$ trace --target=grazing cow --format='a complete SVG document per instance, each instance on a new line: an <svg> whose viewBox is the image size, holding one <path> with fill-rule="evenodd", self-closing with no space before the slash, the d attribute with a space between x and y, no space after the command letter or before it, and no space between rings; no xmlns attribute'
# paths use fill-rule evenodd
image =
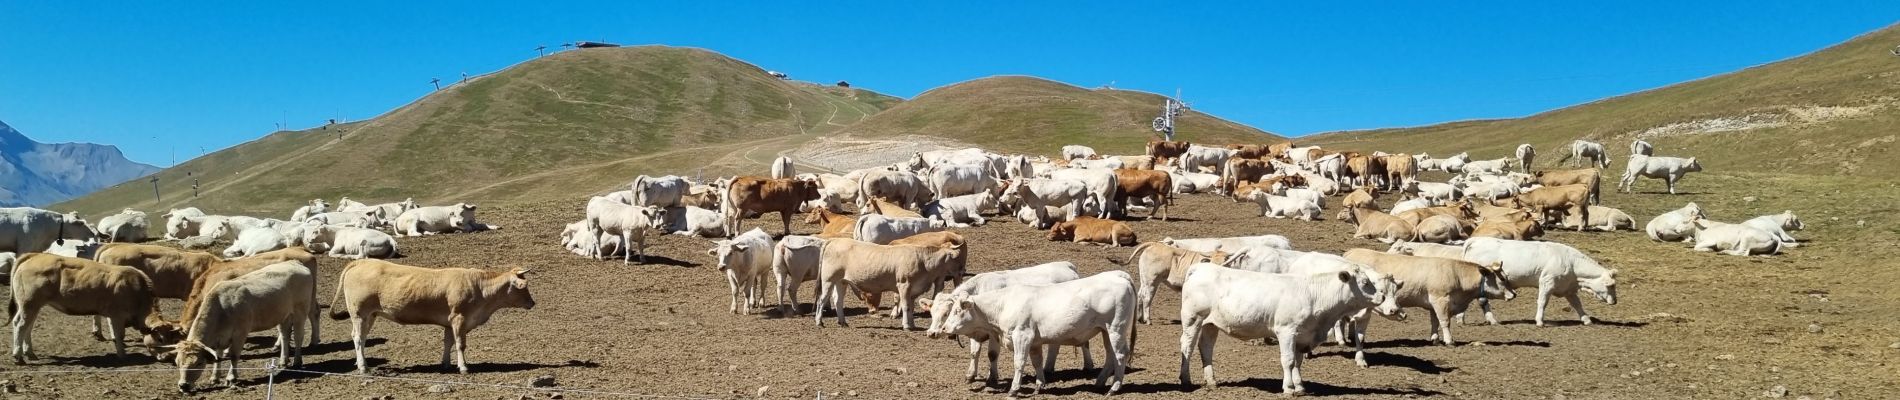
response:
<svg viewBox="0 0 1900 400"><path fill-rule="evenodd" d="M940 287L942 279L957 267L953 264L963 253L963 244L959 242L947 242L940 246L896 245L883 245L851 239L831 239L824 244L821 254L819 281L822 287L820 295L815 303L814 323L822 327L826 302L830 301L837 312L836 321L839 326L848 326L843 310L842 290L849 286L865 293L897 292L898 301L897 309L900 314L903 330L911 330L915 328L912 318L913 305L917 297L924 294L932 287Z"/></svg>
<svg viewBox="0 0 1900 400"><path fill-rule="evenodd" d="M1694 250L1711 252L1720 251L1726 254L1740 256L1760 255L1765 256L1780 254L1780 242L1769 232L1744 224L1728 224L1703 219L1694 221L1695 230L1693 230Z"/></svg>
<svg viewBox="0 0 1900 400"><path fill-rule="evenodd" d="M1790 210L1785 210L1781 214L1766 215L1750 219L1742 223L1743 224L1769 233L1780 243L1781 247L1788 248L1799 247L1799 242L1788 233L1788 231L1805 229L1805 224Z"/></svg>
<svg viewBox="0 0 1900 400"><path fill-rule="evenodd" d="M1593 168L1553 171L1538 171L1533 174L1534 183L1548 187L1571 185L1584 185L1589 187L1589 200L1591 204L1600 204L1600 170Z"/></svg>
<svg viewBox="0 0 1900 400"><path fill-rule="evenodd" d="M1399 242L1391 245L1386 253L1426 257L1436 257L1463 260L1464 249L1463 245L1452 245L1416 242Z"/></svg>
<svg viewBox="0 0 1900 400"><path fill-rule="evenodd" d="M596 243L606 243L617 238L619 251L623 253L623 265L629 264L629 259L637 257L640 263L645 264L644 251L645 232L649 229L663 229L665 220L664 209L651 206L635 206L616 203L596 197L590 200L584 229L588 233L599 238ZM604 260L605 254L597 251L592 253L595 260ZM727 225L727 232L731 232L731 226Z"/></svg>
<svg viewBox="0 0 1900 400"><path fill-rule="evenodd" d="M1126 169L1117 169L1113 171L1118 186L1113 197L1113 203L1118 205L1117 214L1127 215L1126 208L1132 204L1129 199L1135 199L1147 203L1151 208L1147 219L1153 220L1158 213L1162 221L1168 220L1167 210L1172 201L1173 185L1171 175L1161 171Z"/></svg>
<svg viewBox="0 0 1900 400"><path fill-rule="evenodd" d="M693 206L683 206L681 207L670 207L659 213L662 231L670 234L711 238L731 236L724 230L725 215L719 211Z"/></svg>
<svg viewBox="0 0 1900 400"><path fill-rule="evenodd" d="M1156 163L1164 163L1170 160L1178 158L1188 151L1192 143L1184 141L1164 141L1151 138L1146 147L1146 155L1155 157Z"/></svg>
<svg viewBox="0 0 1900 400"><path fill-rule="evenodd" d="M226 258L239 257L248 257L260 253L278 250L288 246L290 241L285 238L281 232L273 228L249 228L240 232L232 245L223 250L221 254Z"/></svg>
<svg viewBox="0 0 1900 400"><path fill-rule="evenodd" d="M1482 265L1502 262L1504 276L1512 287L1538 287L1535 324L1544 327L1544 312L1550 296L1563 296L1585 325L1593 324L1593 319L1584 310L1577 292L1579 288L1589 291L1606 304L1616 305L1615 288L1617 270L1604 268L1601 264L1575 248L1560 243L1523 241L1488 238L1473 238L1464 245L1464 260ZM1486 320L1495 325L1497 321L1490 309L1488 302L1481 300Z"/></svg>
<svg viewBox="0 0 1900 400"><path fill-rule="evenodd" d="M1126 224L1118 221L1088 217L1078 217L1073 220L1056 223L1049 231L1047 239L1053 241L1087 242L1107 245L1109 247L1132 246L1136 244L1137 240L1136 233Z"/></svg>
<svg viewBox="0 0 1900 400"><path fill-rule="evenodd" d="M1646 224L1645 231L1652 240L1666 242L1689 242L1693 240L1693 233L1695 229L1693 222L1706 217L1697 203L1690 202L1685 207L1658 215Z"/></svg>
<svg viewBox="0 0 1900 400"><path fill-rule="evenodd" d="M323 213L329 211L329 206L324 200L319 198L310 200L307 205L300 207L293 211L288 221L293 222L302 222L312 215Z"/></svg>
<svg viewBox="0 0 1900 400"><path fill-rule="evenodd" d="M1591 205L1588 212L1589 216L1587 220L1577 215L1570 215L1566 217L1564 224L1584 224L1587 228L1609 232L1620 230L1634 230L1634 221L1631 216L1619 209L1595 205Z"/></svg>
<svg viewBox="0 0 1900 400"><path fill-rule="evenodd" d="M149 224L146 213L128 208L116 214L102 218L99 224L98 239L103 242L142 242L146 240Z"/></svg>
<svg viewBox="0 0 1900 400"><path fill-rule="evenodd" d="M1362 186L1357 188L1343 198L1341 205L1345 209L1362 208L1372 208L1376 207L1375 202L1378 196L1376 189L1370 186Z"/></svg>
<svg viewBox="0 0 1900 400"><path fill-rule="evenodd" d="M1371 208L1348 208L1343 210L1338 214L1337 218L1344 222L1356 225L1353 237L1375 239L1385 243L1391 243L1397 241L1413 241L1416 237L1416 227L1410 223L1396 217Z"/></svg>
<svg viewBox="0 0 1900 400"><path fill-rule="evenodd" d="M770 168L770 174L771 178L777 179L794 178L797 174L792 159L786 156L779 156L772 161Z"/></svg>
<svg viewBox="0 0 1900 400"><path fill-rule="evenodd" d="M1320 219L1321 209L1320 204L1311 198L1273 195L1264 190L1254 189L1247 196L1251 200L1257 203L1260 208L1262 216L1277 218L1293 218L1306 221L1312 221Z"/></svg>
<svg viewBox="0 0 1900 400"><path fill-rule="evenodd" d="M726 213L728 233L738 232L740 216L748 212L764 213L775 212L780 214L784 234L791 235L790 224L792 218L807 201L819 199L818 183L793 179L773 179L754 177L738 177L731 184L722 208Z"/></svg>
<svg viewBox="0 0 1900 400"><path fill-rule="evenodd" d="M105 330L114 344L115 355L125 356L124 329L128 327L148 335L154 334L146 321L155 303L153 281L142 272L132 267L110 265L84 259L40 253L30 253L19 257L9 279L11 292L8 308L13 330L11 355L17 365L37 358L33 351L32 331L41 309L48 306L67 315L103 317L109 329Z"/></svg>
<svg viewBox="0 0 1900 400"><path fill-rule="evenodd" d="M1469 237L1473 238L1486 237L1514 240L1529 240L1543 235L1544 233L1537 217L1528 211L1520 210L1495 217L1487 217L1474 227Z"/></svg>
<svg viewBox="0 0 1900 400"><path fill-rule="evenodd" d="M1216 339L1222 334L1245 340L1273 337L1279 345L1283 395L1304 394L1301 364L1330 328L1349 315L1371 307L1383 316L1398 312L1397 295L1403 283L1364 266L1339 271L1296 275L1271 274L1225 268L1214 264L1196 264L1190 267L1182 291L1182 327L1180 351L1180 383L1190 386L1189 359L1198 348L1203 367L1204 385L1211 388L1217 384L1213 363Z"/></svg>
<svg viewBox="0 0 1900 400"><path fill-rule="evenodd" d="M1511 163L1512 159L1508 158L1498 158L1500 159L1489 160L1469 161L1462 166L1460 171L1466 175L1497 174L1502 174L1507 171Z"/></svg>
<svg viewBox="0 0 1900 400"><path fill-rule="evenodd" d="M926 331L931 338L947 334L954 336L944 328L944 323L956 302L956 296L967 296L996 291L1011 287L1039 287L1080 279L1075 265L1065 260L1009 270L992 271L976 275L948 292L936 294L928 306L932 322ZM970 361L966 376L967 381L975 381L978 370L978 352L987 346L990 372L986 381L992 383L998 377L997 357L1002 337L991 336L979 331L964 331L969 339ZM1052 347L1040 367L1041 373L1053 373L1056 350ZM1085 343L1079 346L1084 360L1084 369L1095 369L1089 346Z"/></svg>
<svg viewBox="0 0 1900 400"><path fill-rule="evenodd" d="M1052 357L1057 346L1084 345L1098 335L1104 336L1105 368L1097 375L1097 384L1113 379L1105 393L1111 395L1120 389L1132 351L1134 332L1133 320L1136 302L1133 282L1124 271L1108 271L1094 276L1043 286L1016 286L970 295L954 295L942 325L943 332L1002 339L1011 345L1014 355L1013 379L1009 393L1013 396L1020 390L1023 367L1031 360L1042 361L1045 350ZM1040 392L1048 378L1049 373L1038 373L1036 392Z"/></svg>
<svg viewBox="0 0 1900 400"><path fill-rule="evenodd" d="M457 232L474 232L480 229L475 219L476 204L458 203L450 206L419 207L401 213L396 219L393 227L398 235L409 237Z"/></svg>
<svg viewBox="0 0 1900 400"><path fill-rule="evenodd" d="M1648 156L1652 155L1653 147L1650 143L1640 139L1636 139L1631 142L1630 147L1630 154L1633 156L1637 155Z"/></svg>
<svg viewBox="0 0 1900 400"><path fill-rule="evenodd" d="M860 180L859 205L862 208L875 199L884 199L907 208L914 208L929 200L932 196L929 188L923 179L916 174L907 171L873 170L866 173ZM864 212L861 208L860 213Z"/></svg>
<svg viewBox="0 0 1900 400"><path fill-rule="evenodd" d="M190 218L207 216L204 212L194 206L181 209L172 209L162 216L166 218L166 231L165 238L175 240L197 235L198 227L189 221Z"/></svg>
<svg viewBox="0 0 1900 400"><path fill-rule="evenodd" d="M1522 193L1518 196L1507 200L1503 205L1515 208L1529 208L1533 213L1534 218L1541 223L1552 210L1566 210L1566 215L1582 215L1582 221L1589 221L1588 200L1592 191L1590 187L1585 185L1565 185L1563 186L1548 186ZM1581 223L1575 226L1578 231L1582 231L1586 226Z"/></svg>
<svg viewBox="0 0 1900 400"><path fill-rule="evenodd" d="M1097 152L1091 147L1079 145L1064 145L1061 149L1063 159L1070 160L1087 159L1097 155Z"/></svg>
<svg viewBox="0 0 1900 400"><path fill-rule="evenodd" d="M796 235L788 235L775 244L773 249L772 270L776 278L778 301L781 316L796 315L798 302L795 291L805 282L817 280L820 269L821 251L827 239L819 237ZM819 298L820 285L814 283L814 301Z"/></svg>
<svg viewBox="0 0 1900 400"><path fill-rule="evenodd" d="M1072 180L1082 183L1089 199L1093 200L1099 207L1093 214L1098 218L1111 218L1110 211L1119 206L1113 201L1118 195L1119 182L1117 174L1110 170L1065 169L1056 171L1051 174L1052 179L1065 179ZM1046 205L1054 205L1047 203L1042 203Z"/></svg>
<svg viewBox="0 0 1900 400"><path fill-rule="evenodd" d="M853 234L852 238L863 241L878 244L888 244L895 240L923 233L941 231L947 228L947 224L941 220L926 218L909 218L901 217L895 218L874 214L869 214L858 217L853 228Z"/></svg>
<svg viewBox="0 0 1900 400"><path fill-rule="evenodd" d="M527 269L517 267L506 271L459 268L425 268L397 264L379 260L358 260L345 265L339 277L331 305L330 318L337 320L351 320L358 375L368 371L365 357L366 341L375 318L380 317L402 325L430 324L444 327L441 366L448 367L452 350L457 371L466 375L468 369L464 358L467 334L488 321L494 312L506 308L533 309L536 304L527 286Z"/></svg>
<svg viewBox="0 0 1900 400"><path fill-rule="evenodd" d="M56 240L64 239L83 240L96 240L98 236L93 227L74 213L62 214L41 209L40 208L0 208L0 251L5 251L18 253L39 252L52 246Z"/></svg>
<svg viewBox="0 0 1900 400"><path fill-rule="evenodd" d="M1451 317L1463 313L1474 299L1511 299L1516 296L1509 281L1503 277L1501 261L1482 265L1455 259L1390 254L1369 249L1351 249L1343 254L1348 260L1368 265L1396 280L1409 283L1394 293L1399 307L1427 309L1432 312L1430 341L1455 346L1451 330ZM1353 336L1358 337L1354 360L1362 367L1367 365L1364 359L1363 339L1369 318L1356 318Z"/></svg>
<svg viewBox="0 0 1900 400"><path fill-rule="evenodd" d="M372 258L386 259L399 257L400 254L396 240L385 232L367 228L329 226L313 226L305 234L304 241L311 250L323 252L330 256L355 259Z"/></svg>
<svg viewBox="0 0 1900 400"><path fill-rule="evenodd" d="M1149 242L1138 245L1129 257L1129 263L1136 264L1139 278L1138 291L1139 320L1145 324L1152 324L1151 315L1151 308L1155 294L1163 284L1178 292L1186 276L1186 267L1198 263L1212 263L1221 264L1226 262L1229 254L1217 251L1200 252L1180 248L1161 242Z"/></svg>
<svg viewBox="0 0 1900 400"><path fill-rule="evenodd" d="M1433 215L1422 220L1416 225L1417 236L1416 240L1421 242L1442 243L1454 243L1461 242L1465 237L1467 223L1457 217L1449 215Z"/></svg>
<svg viewBox="0 0 1900 400"><path fill-rule="evenodd" d="M277 365L302 365L302 349L294 344L304 322L317 308L314 297L316 281L309 268L295 260L266 265L254 271L209 286L203 295L194 319L187 321L189 329L184 339L176 345L175 365L179 367L178 389L189 394L192 385L205 370L204 366L209 362L211 375L216 376L219 364L229 363L222 380L226 385L235 385L236 370L249 333L272 328L277 328L278 350ZM287 353L295 353L295 361L287 364Z"/></svg>
<svg viewBox="0 0 1900 400"><path fill-rule="evenodd" d="M1580 139L1571 142L1568 153L1558 160L1560 164L1568 160L1572 161L1572 165L1586 165L1604 168L1609 167L1609 158L1604 146L1600 143Z"/></svg>
<svg viewBox="0 0 1900 400"><path fill-rule="evenodd" d="M1687 158L1640 156L1632 156L1625 172L1620 180L1619 185L1623 192L1631 192L1635 181L1639 177L1665 180L1669 193L1676 194L1675 187L1678 182L1689 173L1703 171L1702 167L1694 157Z"/></svg>
<svg viewBox="0 0 1900 400"><path fill-rule="evenodd" d="M942 199L925 204L919 214L927 218L942 221L954 227L968 227L972 224L979 226L985 225L987 221L981 214L985 210L998 208L998 196L993 190L979 193L964 195Z"/></svg>
<svg viewBox="0 0 1900 400"><path fill-rule="evenodd" d="M732 239L715 241L713 248L708 250L707 254L715 257L718 269L726 275L730 286L731 296L729 311L735 314L750 314L752 306L763 307L764 299L763 287L766 275L771 272L773 245L771 237L758 227Z"/></svg>
<svg viewBox="0 0 1900 400"><path fill-rule="evenodd" d="M671 175L655 177L644 175L639 175L629 184L633 195L631 205L667 207L678 206L685 195L689 193L692 186L685 178Z"/></svg>

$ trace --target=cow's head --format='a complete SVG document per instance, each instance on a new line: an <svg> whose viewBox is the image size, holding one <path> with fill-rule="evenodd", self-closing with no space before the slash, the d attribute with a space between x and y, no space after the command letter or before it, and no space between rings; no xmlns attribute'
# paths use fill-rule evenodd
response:
<svg viewBox="0 0 1900 400"><path fill-rule="evenodd" d="M398 203L399 207L405 211L417 208L417 204L414 202L413 198L407 198L403 201Z"/></svg>
<svg viewBox="0 0 1900 400"><path fill-rule="evenodd" d="M486 294L493 297L497 303L492 305L496 308L520 308L532 310L537 304L528 288L527 276L531 269L523 267L515 267L502 274L498 287L494 288L494 293Z"/></svg>
<svg viewBox="0 0 1900 400"><path fill-rule="evenodd" d="M70 212L59 216L60 230L58 238L71 239L90 239L97 238L98 234L89 223L79 216L77 212Z"/></svg>
<svg viewBox="0 0 1900 400"><path fill-rule="evenodd" d="M450 216L450 225L467 228L475 222L475 213L477 209L477 205L464 203L459 203L454 206L456 212Z"/></svg>
<svg viewBox="0 0 1900 400"><path fill-rule="evenodd" d="M945 323L956 301L951 293L944 292L936 294L926 305L932 321L926 331L928 337L932 339L947 336L953 340L958 340L957 335L945 328Z"/></svg>
<svg viewBox="0 0 1900 400"><path fill-rule="evenodd" d="M333 244L333 239L336 228L318 223L306 223L302 240L305 245L308 246L311 251L318 252L328 251Z"/></svg>
<svg viewBox="0 0 1900 400"><path fill-rule="evenodd" d="M936 324L938 328L938 334L950 334L970 332L978 330L988 320L986 315L977 306L968 295L957 294L933 303L933 320L937 318L935 309L939 307L946 308L941 324ZM939 306L941 304L948 306Z"/></svg>
<svg viewBox="0 0 1900 400"><path fill-rule="evenodd" d="M1691 202L1681 209L1681 212L1692 219L1706 218L1700 206L1697 203Z"/></svg>
<svg viewBox="0 0 1900 400"><path fill-rule="evenodd" d="M1785 210L1778 218L1782 228L1785 230L1801 230L1805 229L1805 224L1790 210Z"/></svg>
<svg viewBox="0 0 1900 400"><path fill-rule="evenodd" d="M1481 281L1481 295L1487 298L1501 298L1509 301L1516 297L1515 290L1510 281L1504 275L1501 261L1495 261L1487 265L1482 265L1480 269Z"/></svg>
<svg viewBox="0 0 1900 400"><path fill-rule="evenodd" d="M1603 275L1593 278L1579 280L1580 286L1593 294L1600 300L1607 304L1613 305L1617 303L1616 294L1616 283L1615 276L1618 271L1614 269L1608 269Z"/></svg>
<svg viewBox="0 0 1900 400"><path fill-rule="evenodd" d="M1695 157L1689 157L1683 167L1684 171L1694 172L1698 172L1703 171L1703 168Z"/></svg>
<svg viewBox="0 0 1900 400"><path fill-rule="evenodd" d="M1073 240L1075 228L1075 224L1070 221L1062 221L1054 224L1050 229L1046 237L1049 241L1060 241Z"/></svg>
<svg viewBox="0 0 1900 400"><path fill-rule="evenodd" d="M1338 278L1352 290L1354 294L1374 304L1373 311L1392 319L1401 320L1405 318L1398 303L1398 293L1404 282L1363 265L1357 265L1337 273Z"/></svg>
<svg viewBox="0 0 1900 400"><path fill-rule="evenodd" d="M705 253L710 256L714 257L719 271L727 271L734 265L745 262L744 258L750 249L751 245L731 240L719 240L714 242L714 246Z"/></svg>
<svg viewBox="0 0 1900 400"><path fill-rule="evenodd" d="M181 393L190 393L192 385L196 382L206 369L206 365L217 363L220 359L220 355L213 349L203 343L196 340L185 339L168 348L175 355L173 359L174 363L179 369L179 378L177 382L177 387Z"/></svg>

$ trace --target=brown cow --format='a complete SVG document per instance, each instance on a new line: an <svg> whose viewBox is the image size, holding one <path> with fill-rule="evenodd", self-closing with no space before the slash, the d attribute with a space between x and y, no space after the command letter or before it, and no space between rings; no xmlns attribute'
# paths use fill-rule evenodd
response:
<svg viewBox="0 0 1900 400"><path fill-rule="evenodd" d="M727 216L727 232L730 238L739 232L739 216L748 212L756 212L761 215L770 212L779 212L782 222L783 234L791 235L790 224L793 215L799 212L807 201L820 199L820 183L792 178L777 179L749 176L742 176L734 179L727 193L725 203L731 207L723 207Z"/></svg>
<svg viewBox="0 0 1900 400"><path fill-rule="evenodd" d="M1548 171L1538 171L1534 173L1535 182L1543 186L1586 185L1590 188L1589 199L1591 204L1600 204L1600 188L1601 174L1600 170L1593 168L1585 168L1583 169Z"/></svg>
<svg viewBox="0 0 1900 400"><path fill-rule="evenodd" d="M1476 219L1478 215L1471 208L1468 202L1464 201L1450 202L1443 206L1420 208L1405 211L1395 215L1399 218L1415 225L1427 218L1438 215L1446 215L1461 219Z"/></svg>
<svg viewBox="0 0 1900 400"><path fill-rule="evenodd" d="M1400 190L1406 182L1416 182L1419 170L1416 159L1407 153L1384 156L1385 186L1388 190Z"/></svg>
<svg viewBox="0 0 1900 400"><path fill-rule="evenodd" d="M1148 219L1153 220L1158 213L1163 221L1168 219L1167 208L1172 203L1173 183L1171 174L1161 171L1128 169L1114 169L1118 184L1118 189L1114 195L1113 203L1121 206L1120 214L1126 215L1126 208L1130 205L1129 198L1144 199L1152 204Z"/></svg>
<svg viewBox="0 0 1900 400"><path fill-rule="evenodd" d="M195 321L202 298L210 286L257 270L269 265L287 261L294 261L304 266L314 277L318 267L315 256L302 247L291 247L283 249L262 253L249 257L214 263L194 280L177 323L165 322L169 324L180 324L174 329L178 332L189 332L189 321ZM317 294L313 286L308 294L312 309L308 310L310 335L304 347L316 346L319 341L319 324L321 312L317 309ZM145 343L149 350L176 343L181 337L160 334L146 336ZM163 358L161 354L154 354L155 357ZM159 315L154 311L154 318Z"/></svg>
<svg viewBox="0 0 1900 400"><path fill-rule="evenodd" d="M1353 208L1349 207L1341 211L1337 216L1339 220L1356 226L1353 237L1375 239L1385 243L1391 243L1399 241L1413 241L1416 237L1416 227L1408 222L1391 215L1372 208Z"/></svg>
<svg viewBox="0 0 1900 400"><path fill-rule="evenodd" d="M535 302L527 287L526 268L513 268L507 271L460 268L426 268L403 265L375 259L362 259L345 265L338 279L330 316L337 320L349 319L352 323L352 334L356 352L357 374L368 372L365 359L366 339L374 321L378 316L402 325L430 324L444 327L441 366L448 367L452 350L457 371L467 374L464 355L467 334L488 321L494 312L504 308L534 309Z"/></svg>
<svg viewBox="0 0 1900 400"><path fill-rule="evenodd" d="M8 313L13 319L12 355L16 364L24 364L26 360L37 359L33 351L32 329L42 307L49 306L67 315L104 317L117 354L125 355L124 328L130 327L146 335L154 334L146 320L155 306L153 281L139 270L131 267L104 264L92 260L41 253L29 253L18 258L10 278L11 299L8 303Z"/></svg>
<svg viewBox="0 0 1900 400"><path fill-rule="evenodd" d="M946 262L944 272L943 281L949 281L951 286L960 285L967 274L967 248L963 246L966 242L960 234L947 231L921 233L908 237L891 241L890 245L907 245L934 248L954 247L958 250ZM870 307L866 314L873 314L880 309L881 295L885 292L873 292L858 290L858 296ZM941 285L934 285L927 291L934 294L942 289ZM897 308L893 308L891 317L895 318L899 317Z"/></svg>
<svg viewBox="0 0 1900 400"><path fill-rule="evenodd" d="M1263 160L1271 158L1272 153L1268 145L1246 144L1230 144L1225 147L1234 151L1231 158L1248 159Z"/></svg>
<svg viewBox="0 0 1900 400"><path fill-rule="evenodd" d="M953 272L955 261L963 255L963 244L946 240L935 246L903 245L896 244L882 245L851 239L833 239L827 241L821 250L819 278L822 293L814 303L814 321L821 327L827 300L837 312L838 326L847 326L842 306L843 302L842 290L849 286L865 293L878 293L893 291L898 294L898 307L903 329L910 330L915 328L912 316L916 298L923 295L932 288L941 286L942 279Z"/></svg>
<svg viewBox="0 0 1900 400"><path fill-rule="evenodd" d="M1474 228L1470 236L1471 238L1486 237L1514 240L1529 240L1542 235L1544 231L1529 211L1519 210L1499 217L1488 217Z"/></svg>
<svg viewBox="0 0 1900 400"><path fill-rule="evenodd" d="M1047 239L1053 241L1087 242L1104 244L1110 247L1132 246L1137 243L1136 232L1126 224L1116 221L1083 216L1073 220L1060 222L1054 225L1049 231Z"/></svg>
<svg viewBox="0 0 1900 400"><path fill-rule="evenodd" d="M1288 152L1294 147L1294 142L1288 141L1268 146L1269 153L1267 158L1276 159L1286 158Z"/></svg>
<svg viewBox="0 0 1900 400"><path fill-rule="evenodd" d="M1346 169L1345 174L1348 178L1348 183L1360 186L1383 186L1377 182L1383 180L1385 173L1385 164L1373 156L1356 154L1356 152L1348 152L1345 163Z"/></svg>
<svg viewBox="0 0 1900 400"><path fill-rule="evenodd" d="M1188 150L1190 143L1185 141L1163 141L1156 138L1151 138L1146 147L1147 152L1146 155L1155 157L1155 163L1162 164L1169 160L1178 158Z"/></svg>
<svg viewBox="0 0 1900 400"><path fill-rule="evenodd" d="M1274 167L1266 160L1240 159L1235 159L1229 159L1224 169L1222 178L1223 190L1234 193L1238 185L1248 182L1257 182L1265 176L1274 172Z"/></svg>
<svg viewBox="0 0 1900 400"><path fill-rule="evenodd" d="M1566 210L1566 215L1579 215L1582 221L1589 221L1588 206L1588 197L1592 191L1590 187L1585 185L1565 185L1563 186L1547 186L1526 192L1512 198L1503 201L1506 206L1530 209L1540 223L1551 210ZM1575 228L1579 231L1585 230L1585 224L1580 222Z"/></svg>
<svg viewBox="0 0 1900 400"><path fill-rule="evenodd" d="M833 235L842 234L848 237L853 234L856 218L851 216L834 213L821 207L812 210L804 222L808 224L823 224L821 231L817 236Z"/></svg>
<svg viewBox="0 0 1900 400"><path fill-rule="evenodd" d="M1376 208L1375 202L1378 196L1377 192L1374 187L1366 186L1362 186L1357 188L1342 199L1342 207L1350 209L1353 208Z"/></svg>

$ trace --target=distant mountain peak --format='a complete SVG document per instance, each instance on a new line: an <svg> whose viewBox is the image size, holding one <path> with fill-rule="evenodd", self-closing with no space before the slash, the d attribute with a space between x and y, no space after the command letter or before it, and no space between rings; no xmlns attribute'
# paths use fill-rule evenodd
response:
<svg viewBox="0 0 1900 400"><path fill-rule="evenodd" d="M87 194L97 190L156 172L160 168L131 161L115 146L87 143L70 143L48 144L34 141L0 120L0 206L44 206Z"/></svg>

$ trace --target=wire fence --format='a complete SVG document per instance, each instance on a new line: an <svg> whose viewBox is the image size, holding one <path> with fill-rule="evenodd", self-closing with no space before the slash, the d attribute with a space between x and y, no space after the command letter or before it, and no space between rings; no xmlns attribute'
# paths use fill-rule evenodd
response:
<svg viewBox="0 0 1900 400"><path fill-rule="evenodd" d="M192 369L166 368L77 369L0 371L0 376L61 375L148 373L175 374L185 371L264 371L266 375L265 388L265 399L275 399L278 374L284 372L325 376L352 377L373 381L390 381L462 387L476 387L518 391L527 391L550 394L557 393L607 397L657 399L718 399L718 397L706 397L650 394L601 390L535 386L402 377L372 375L368 374L331 372L279 367L274 360L267 360L264 367L219 368L198 368Z"/></svg>

